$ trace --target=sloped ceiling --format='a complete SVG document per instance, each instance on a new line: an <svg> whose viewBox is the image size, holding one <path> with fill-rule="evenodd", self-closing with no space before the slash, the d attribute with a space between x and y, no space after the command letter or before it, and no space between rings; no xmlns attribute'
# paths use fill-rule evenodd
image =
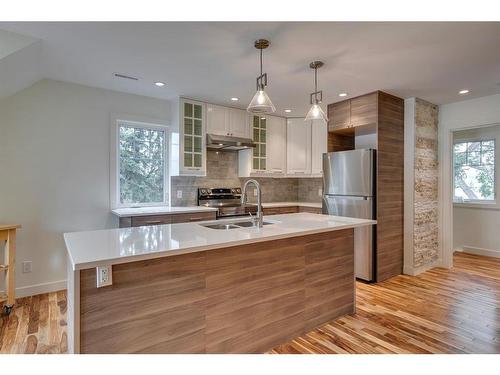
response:
<svg viewBox="0 0 500 375"><path fill-rule="evenodd" d="M224 23L220 22L100 23L0 23L0 28L22 34L38 40L0 60L0 80L8 79L6 89L0 87L0 96L11 92L16 85L21 87L36 77L43 77L131 93L167 99L180 95L245 108L254 93L255 78L258 74L258 53L253 46L253 40L264 37L272 42L264 54L264 68L269 78L268 92L281 115L285 108L291 108L293 116L303 116L308 108L309 93L313 91L313 75L307 64L313 60L323 60L326 64L319 72L319 86L323 91L325 104L341 100L337 94L345 91L354 96L379 89L404 97L417 96L437 104L500 93L500 23L436 23L288 22L262 23L252 22ZM118 79L113 76L114 71L138 77L138 81ZM472 90L466 98L457 94L463 87ZM153 85L156 80L167 84L162 89ZM230 97L239 97L240 101L236 103L230 101ZM32 66L36 60L39 68Z"/></svg>

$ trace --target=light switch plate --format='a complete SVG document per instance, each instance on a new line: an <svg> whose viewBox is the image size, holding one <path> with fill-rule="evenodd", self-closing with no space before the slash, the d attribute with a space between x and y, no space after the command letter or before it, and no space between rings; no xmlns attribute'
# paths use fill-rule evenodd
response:
<svg viewBox="0 0 500 375"><path fill-rule="evenodd" d="M182 190L177 190L177 198L180 199L182 198Z"/></svg>
<svg viewBox="0 0 500 375"><path fill-rule="evenodd" d="M102 265L104 266L100 266L96 267L96 272L97 288L103 287L107 286L112 285L112 266L110 265Z"/></svg>

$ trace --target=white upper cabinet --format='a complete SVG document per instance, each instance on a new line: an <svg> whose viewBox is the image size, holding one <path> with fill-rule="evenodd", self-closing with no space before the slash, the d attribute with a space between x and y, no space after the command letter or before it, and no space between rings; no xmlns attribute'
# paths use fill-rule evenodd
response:
<svg viewBox="0 0 500 375"><path fill-rule="evenodd" d="M312 144L311 153L311 174L320 176L322 173L322 163L323 153L327 153L327 144L328 132L327 125L321 121L315 120L317 121L312 121L311 128L311 146Z"/></svg>
<svg viewBox="0 0 500 375"><path fill-rule="evenodd" d="M273 116L267 116L267 169L270 174L286 174L286 169L286 119L284 118Z"/></svg>
<svg viewBox="0 0 500 375"><path fill-rule="evenodd" d="M229 132L231 136L243 138L251 138L250 131L250 117L248 113L244 110L237 109L233 108L229 108Z"/></svg>
<svg viewBox="0 0 500 375"><path fill-rule="evenodd" d="M180 111L179 116L180 124L179 128L180 134L180 175L206 175L206 107L205 103L184 99L180 99Z"/></svg>
<svg viewBox="0 0 500 375"><path fill-rule="evenodd" d="M287 174L298 176L311 174L311 122L305 122L303 118L287 119Z"/></svg>
<svg viewBox="0 0 500 375"><path fill-rule="evenodd" d="M207 104L207 133L211 134L224 135L224 136L229 135L229 113L228 108L221 106L211 104Z"/></svg>
<svg viewBox="0 0 500 375"><path fill-rule="evenodd" d="M249 117L246 111L239 109L210 104L207 104L207 133L212 134L245 138L250 138L250 132Z"/></svg>

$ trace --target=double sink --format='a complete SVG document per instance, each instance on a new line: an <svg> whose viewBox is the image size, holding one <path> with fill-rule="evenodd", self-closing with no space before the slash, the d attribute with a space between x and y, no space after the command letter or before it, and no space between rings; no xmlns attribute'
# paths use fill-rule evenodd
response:
<svg viewBox="0 0 500 375"><path fill-rule="evenodd" d="M239 221L219 223L200 224L201 226L212 229L221 230L228 230L233 229L253 227L257 227L257 223L255 221L251 220L248 220L244 221ZM275 222L265 221L264 220L263 225L268 225L275 224Z"/></svg>

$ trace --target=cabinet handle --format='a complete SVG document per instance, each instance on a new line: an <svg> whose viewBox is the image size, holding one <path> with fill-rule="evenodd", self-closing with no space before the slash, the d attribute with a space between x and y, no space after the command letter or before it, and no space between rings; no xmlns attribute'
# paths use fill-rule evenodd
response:
<svg viewBox="0 0 500 375"><path fill-rule="evenodd" d="M159 220L157 221L148 221L144 223L146 224L159 224L163 222Z"/></svg>
<svg viewBox="0 0 500 375"><path fill-rule="evenodd" d="M187 220L192 221L199 221L204 219L204 217L191 217Z"/></svg>

